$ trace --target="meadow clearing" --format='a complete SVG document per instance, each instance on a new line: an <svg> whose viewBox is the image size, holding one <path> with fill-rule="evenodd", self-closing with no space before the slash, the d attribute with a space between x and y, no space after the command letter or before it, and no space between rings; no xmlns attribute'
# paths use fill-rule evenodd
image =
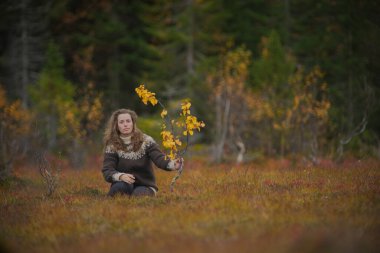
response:
<svg viewBox="0 0 380 253"><path fill-rule="evenodd" d="M350 160L338 165L326 162L315 167L306 165L292 166L288 161L271 161L245 164L238 166L232 164L210 165L201 161L187 161L186 167L173 192L169 190L170 181L175 174L156 170L159 193L155 198L131 198L120 196L113 199L105 196L109 186L103 179L100 171L101 163L100 158L80 171L64 168L61 173L59 187L51 198L45 196L45 186L37 168L20 165L14 170L15 178L0 185L0 238L1 252L190 252L380 252L380 162L373 160L360 161Z"/></svg>

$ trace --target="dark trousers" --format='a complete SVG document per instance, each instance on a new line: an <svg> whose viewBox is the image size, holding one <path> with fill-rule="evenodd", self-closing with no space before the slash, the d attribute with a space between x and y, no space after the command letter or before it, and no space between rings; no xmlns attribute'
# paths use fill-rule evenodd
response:
<svg viewBox="0 0 380 253"><path fill-rule="evenodd" d="M117 194L125 195L124 194L131 196L155 196L155 192L150 188L145 186L136 186L136 188L133 184L129 184L127 183L122 181L118 181L111 184L110 190L108 194L108 196L114 197Z"/></svg>

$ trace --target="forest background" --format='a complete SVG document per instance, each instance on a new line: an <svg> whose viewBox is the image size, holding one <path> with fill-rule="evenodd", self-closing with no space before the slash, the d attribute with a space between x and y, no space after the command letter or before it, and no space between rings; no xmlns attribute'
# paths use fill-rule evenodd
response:
<svg viewBox="0 0 380 253"><path fill-rule="evenodd" d="M192 113L206 123L204 130L191 138L191 148L187 155L207 154L208 159L216 162L229 161L241 162L273 157L287 158L317 163L324 157L338 161L348 155L361 159L369 157L380 157L380 105L379 94L380 52L379 5L378 1L362 1L325 0L319 1L297 0L250 1L200 0L140 0L132 1L90 0L82 1L66 0L54 1L28 0L8 1L0 3L0 85L1 149L0 166L2 178L9 174L14 161L22 157L33 157L37 151L61 154L68 159L73 167L80 168L89 156L102 153L102 134L107 118L116 108L131 108L139 114L139 127L159 140L160 120L158 109L143 105L133 89L143 83L166 105L170 113L176 113L180 102L188 97L192 102Z"/></svg>

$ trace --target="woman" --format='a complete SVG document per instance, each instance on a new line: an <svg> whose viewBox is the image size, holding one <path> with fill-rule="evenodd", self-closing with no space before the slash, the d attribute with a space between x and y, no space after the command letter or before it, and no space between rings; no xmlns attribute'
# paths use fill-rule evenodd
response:
<svg viewBox="0 0 380 253"><path fill-rule="evenodd" d="M142 133L136 126L137 115L134 111L127 109L119 109L112 113L105 130L104 139L105 148L104 151L104 158L102 172L105 180L111 184L110 190L108 194L110 196L117 194L124 194L136 196L155 196L158 190L156 185L155 178L152 166L152 161L159 168L169 171L178 170L184 160L180 159L172 160L165 158L165 154L160 151L158 144L154 141L152 137Z"/></svg>

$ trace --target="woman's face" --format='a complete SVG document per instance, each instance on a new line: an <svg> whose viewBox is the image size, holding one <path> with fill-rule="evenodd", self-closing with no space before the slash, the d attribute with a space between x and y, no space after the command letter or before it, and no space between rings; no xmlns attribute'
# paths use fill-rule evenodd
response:
<svg viewBox="0 0 380 253"><path fill-rule="evenodd" d="M130 114L126 113L124 114L122 114L118 115L118 120L117 118L118 125L118 129L120 133L121 136L127 136L131 134L133 130L133 121Z"/></svg>

